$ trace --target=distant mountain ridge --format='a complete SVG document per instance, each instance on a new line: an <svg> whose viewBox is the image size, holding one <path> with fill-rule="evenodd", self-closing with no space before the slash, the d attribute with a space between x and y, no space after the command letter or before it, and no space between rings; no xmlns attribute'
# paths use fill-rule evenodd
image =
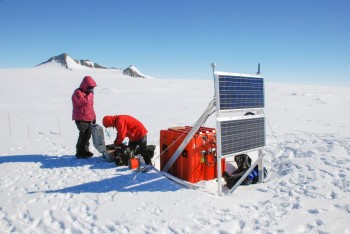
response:
<svg viewBox="0 0 350 234"><path fill-rule="evenodd" d="M107 69L114 69L123 70L123 75L127 75L133 77L145 78L149 78L149 77L141 73L137 68L132 65L125 69L124 70L119 68L111 67L106 67L99 64L86 59L84 60L78 60L73 58L66 53L62 53L62 54L55 56L52 57L46 61L41 63L36 66L41 66L47 64L53 63L55 62L61 65L67 69L73 70L86 67L86 68Z"/></svg>
<svg viewBox="0 0 350 234"><path fill-rule="evenodd" d="M69 69L71 69L69 65L69 60L73 60L76 64L79 64L86 67L104 69L116 69L114 68L109 68L93 62L89 60L78 60L71 57L68 54L64 53L57 56L54 56L47 60L47 61L40 64L38 66L55 61L65 67Z"/></svg>

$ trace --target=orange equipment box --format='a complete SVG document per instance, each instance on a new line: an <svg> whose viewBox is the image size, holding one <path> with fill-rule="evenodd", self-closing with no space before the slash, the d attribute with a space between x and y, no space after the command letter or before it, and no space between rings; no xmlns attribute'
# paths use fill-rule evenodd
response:
<svg viewBox="0 0 350 234"><path fill-rule="evenodd" d="M128 168L131 169L140 169L140 164L141 166L140 159L141 158L134 157L132 159L131 157L128 161Z"/></svg>
<svg viewBox="0 0 350 234"><path fill-rule="evenodd" d="M216 133L214 128L201 127L194 136L171 167L169 168L168 173L189 182L194 183L204 180L211 180L217 177L216 148ZM192 128L188 126L176 127L160 131L160 168L162 170L185 138ZM221 159L222 171L225 171L225 159Z"/></svg>

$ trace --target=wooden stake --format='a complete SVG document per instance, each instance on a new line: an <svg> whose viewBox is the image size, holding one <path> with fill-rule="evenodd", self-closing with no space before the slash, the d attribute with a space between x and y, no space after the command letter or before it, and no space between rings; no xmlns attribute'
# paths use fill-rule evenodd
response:
<svg viewBox="0 0 350 234"><path fill-rule="evenodd" d="M11 125L10 115L8 111L8 117L9 129L10 133L9 131L10 137L11 138L12 138L12 134Z"/></svg>
<svg viewBox="0 0 350 234"><path fill-rule="evenodd" d="M58 127L59 131L59 135L61 138L61 130L60 126L59 117L57 116Z"/></svg>

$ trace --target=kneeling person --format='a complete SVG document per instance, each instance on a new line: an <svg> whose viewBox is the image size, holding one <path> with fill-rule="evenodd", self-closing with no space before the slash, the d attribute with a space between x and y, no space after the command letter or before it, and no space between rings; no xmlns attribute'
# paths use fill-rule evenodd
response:
<svg viewBox="0 0 350 234"><path fill-rule="evenodd" d="M115 145L118 146L122 145L123 140L127 137L129 138L129 143L128 145L134 152L137 146L138 146L141 154L144 160L146 165L151 164L151 160L153 156L153 152L149 152L147 145L147 135L148 131L140 121L133 117L128 115L116 115L114 116L105 116L103 119L103 124L105 128L111 127L116 128L117 132L117 136L114 142Z"/></svg>

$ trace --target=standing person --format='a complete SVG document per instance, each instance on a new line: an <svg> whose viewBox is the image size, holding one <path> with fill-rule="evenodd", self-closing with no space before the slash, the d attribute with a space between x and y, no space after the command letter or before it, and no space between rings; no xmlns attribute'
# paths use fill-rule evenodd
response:
<svg viewBox="0 0 350 234"><path fill-rule="evenodd" d="M129 138L129 142L128 146L134 151L138 145L141 154L144 160L146 165L151 164L151 160L154 152L147 148L147 135L148 131L140 121L133 117L128 115L117 115L113 116L105 116L103 119L103 124L105 128L111 127L116 128L117 132L117 136L114 142L114 145L118 146L122 145L123 140L127 137Z"/></svg>
<svg viewBox="0 0 350 234"><path fill-rule="evenodd" d="M72 116L72 120L74 120L79 131L79 135L78 140L76 146L76 158L88 158L93 156L93 153L89 151L89 141L91 137L91 125L96 123L96 117L94 109L94 89L97 85L93 78L89 76L85 76L82 81L79 88L75 90L72 96L73 111Z"/></svg>

